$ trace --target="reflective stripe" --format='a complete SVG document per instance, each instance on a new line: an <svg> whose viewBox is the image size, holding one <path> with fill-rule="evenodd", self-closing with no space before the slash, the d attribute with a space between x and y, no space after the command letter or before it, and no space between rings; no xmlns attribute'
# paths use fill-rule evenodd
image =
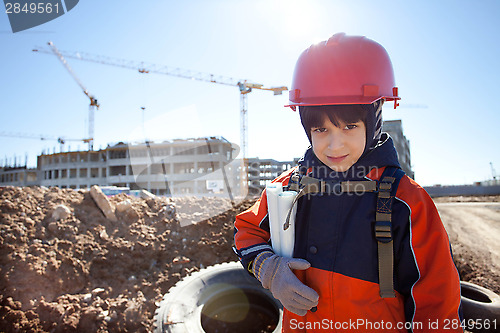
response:
<svg viewBox="0 0 500 333"><path fill-rule="evenodd" d="M241 254L241 256L246 256L254 252L262 250L272 250L272 247L269 245L263 244L259 244L261 245L257 245L244 250L240 252Z"/></svg>

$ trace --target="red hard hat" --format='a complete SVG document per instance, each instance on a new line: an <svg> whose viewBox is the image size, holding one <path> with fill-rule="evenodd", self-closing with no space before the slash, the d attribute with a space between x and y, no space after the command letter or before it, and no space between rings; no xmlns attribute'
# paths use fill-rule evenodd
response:
<svg viewBox="0 0 500 333"><path fill-rule="evenodd" d="M295 110L296 106L330 105L345 104L371 104L380 99L388 101L394 101L394 109L398 104L398 89L395 85L394 75L391 61L385 49L378 43L363 36L348 36L344 33L337 33L328 40L312 45L301 54L296 64L291 88L289 92L290 107Z"/></svg>

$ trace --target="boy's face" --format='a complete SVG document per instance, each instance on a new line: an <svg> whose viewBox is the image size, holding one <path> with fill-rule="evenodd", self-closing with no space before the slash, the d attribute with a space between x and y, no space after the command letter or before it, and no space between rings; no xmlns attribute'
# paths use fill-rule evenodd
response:
<svg viewBox="0 0 500 333"><path fill-rule="evenodd" d="M311 138L313 150L319 160L336 172L346 172L352 165L356 163L363 153L366 142L366 129L365 125L362 121L346 124L340 120L340 127L337 127L325 116L322 126L311 128Z"/></svg>

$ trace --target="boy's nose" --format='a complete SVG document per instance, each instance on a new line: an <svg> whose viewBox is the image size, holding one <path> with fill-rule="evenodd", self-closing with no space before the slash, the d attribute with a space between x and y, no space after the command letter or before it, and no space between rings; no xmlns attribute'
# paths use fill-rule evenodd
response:
<svg viewBox="0 0 500 333"><path fill-rule="evenodd" d="M332 133L329 138L329 143L328 148L333 151L343 147L344 145L344 140L341 134L339 133Z"/></svg>

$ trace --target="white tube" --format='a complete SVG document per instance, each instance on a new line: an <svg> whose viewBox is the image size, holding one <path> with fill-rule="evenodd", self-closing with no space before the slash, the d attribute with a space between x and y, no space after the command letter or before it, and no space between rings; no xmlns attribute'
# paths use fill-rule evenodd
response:
<svg viewBox="0 0 500 333"><path fill-rule="evenodd" d="M282 185L279 181L275 183L271 183L266 186L267 204L268 209L269 225L271 237L272 246L275 253L279 254L281 252L280 237L280 229L282 225L280 221L278 210L278 195L283 192L282 189Z"/></svg>
<svg viewBox="0 0 500 333"><path fill-rule="evenodd" d="M292 191L284 191L278 195L278 206L280 225L280 239L281 251L280 255L284 257L293 257L294 244L295 236L295 225L296 205L292 206L294 200L298 192ZM290 225L285 231L283 227L285 223L288 213L291 208L292 209L289 221Z"/></svg>

